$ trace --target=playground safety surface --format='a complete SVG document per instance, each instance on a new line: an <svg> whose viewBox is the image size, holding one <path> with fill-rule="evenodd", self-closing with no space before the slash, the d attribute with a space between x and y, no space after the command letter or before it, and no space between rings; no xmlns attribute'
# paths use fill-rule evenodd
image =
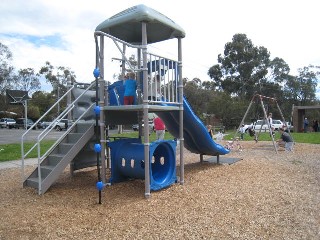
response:
<svg viewBox="0 0 320 240"><path fill-rule="evenodd" d="M97 179L97 170L92 168L78 172L70 178L69 169L65 170L58 180L45 195L39 196L33 188L22 188L20 168L0 169L0 211L1 215L0 230L0 239L164 239L320 239L320 162L319 157L320 145L304 144L296 144L293 152L279 151L277 155L272 147L268 150L261 146L272 145L272 142L240 142L243 146L242 151L233 150L227 155L219 158L243 159L232 164L216 164L208 162L212 156L205 156L203 163L199 162L200 157L185 150L184 154L185 166L185 185L175 184L165 189L152 193L149 199L144 198L144 180L133 180L112 185L102 191L102 204L98 205L98 193L95 187ZM34 166L26 166L27 171L31 172ZM177 166L180 161L177 155Z"/></svg>

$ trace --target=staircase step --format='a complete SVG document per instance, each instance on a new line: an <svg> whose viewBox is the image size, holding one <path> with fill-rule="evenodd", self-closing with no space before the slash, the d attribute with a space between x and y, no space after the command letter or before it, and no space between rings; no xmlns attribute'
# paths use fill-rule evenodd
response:
<svg viewBox="0 0 320 240"><path fill-rule="evenodd" d="M67 142L70 143L75 143L81 138L82 134L83 133L76 133L70 132L67 137Z"/></svg>
<svg viewBox="0 0 320 240"><path fill-rule="evenodd" d="M65 155L66 154L51 153L53 154L51 154L44 160L42 165L49 165L56 166L61 160Z"/></svg>
<svg viewBox="0 0 320 240"><path fill-rule="evenodd" d="M74 145L74 143L65 143L61 142L58 146L59 155L60 154L61 154L65 155Z"/></svg>
<svg viewBox="0 0 320 240"><path fill-rule="evenodd" d="M94 127L92 123L80 124L80 130L82 126L83 133L77 133L71 132L67 134L71 136L66 136L41 163L41 191L39 194L45 193L52 184L66 167L86 145L94 135ZM38 170L37 167L24 183L25 186L29 186L37 189L39 187Z"/></svg>
<svg viewBox="0 0 320 240"><path fill-rule="evenodd" d="M45 165L40 167L42 168L40 169L45 169L51 171L56 167L52 165Z"/></svg>
<svg viewBox="0 0 320 240"><path fill-rule="evenodd" d="M38 189L39 185L38 178L32 177L33 178L29 178L25 181L25 185L31 187ZM45 180L44 179L43 177L41 181Z"/></svg>
<svg viewBox="0 0 320 240"><path fill-rule="evenodd" d="M93 123L78 123L76 126L76 133L83 133L87 131L88 129L92 124Z"/></svg>

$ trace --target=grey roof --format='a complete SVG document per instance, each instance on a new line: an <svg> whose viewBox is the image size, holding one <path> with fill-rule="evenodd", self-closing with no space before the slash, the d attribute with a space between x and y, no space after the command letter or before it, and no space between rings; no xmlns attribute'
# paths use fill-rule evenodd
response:
<svg viewBox="0 0 320 240"><path fill-rule="evenodd" d="M159 12L142 4L140 4L127 9L107 19L101 23L96 27L96 31L100 31L104 32L129 43L136 44L141 44L142 40L142 27L141 22L147 22L147 40L149 44L166 40L173 38L181 37L181 38L185 37L185 33L183 29L172 20Z"/></svg>

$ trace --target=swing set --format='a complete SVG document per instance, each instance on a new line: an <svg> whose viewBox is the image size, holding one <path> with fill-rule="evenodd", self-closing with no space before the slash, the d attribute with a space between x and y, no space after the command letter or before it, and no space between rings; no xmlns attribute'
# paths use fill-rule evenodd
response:
<svg viewBox="0 0 320 240"><path fill-rule="evenodd" d="M290 135L290 130L287 125L287 123L284 118L283 114L276 99L276 98L269 97L258 94L254 94L250 103L236 131L234 136L233 141L236 139L241 127L245 120L251 108L255 102L261 103L260 104L263 111L264 118L262 119L267 125L267 129L269 132L272 139L273 146L276 153L278 153L278 151L274 137L272 126L268 119L266 108L264 102L264 100L271 102L275 104L280 114L281 118L282 121L287 130ZM263 123L258 131L259 132L254 134L255 140L257 143L261 132ZM254 131L254 124L252 130Z"/></svg>

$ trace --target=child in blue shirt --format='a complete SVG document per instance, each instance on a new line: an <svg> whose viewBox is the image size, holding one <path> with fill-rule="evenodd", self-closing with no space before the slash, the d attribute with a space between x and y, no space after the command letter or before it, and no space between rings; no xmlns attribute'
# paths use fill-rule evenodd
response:
<svg viewBox="0 0 320 240"><path fill-rule="evenodd" d="M134 72L130 72L129 74L128 72L128 78L129 79L125 80L124 87L125 85L124 100L124 105L133 105L134 103L134 98L136 94L136 85L135 74Z"/></svg>

